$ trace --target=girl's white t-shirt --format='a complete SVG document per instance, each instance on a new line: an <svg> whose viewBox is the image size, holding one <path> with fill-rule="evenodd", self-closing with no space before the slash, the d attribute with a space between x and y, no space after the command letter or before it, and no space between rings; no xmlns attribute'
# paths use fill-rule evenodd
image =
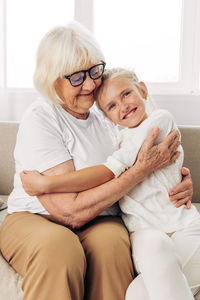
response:
<svg viewBox="0 0 200 300"><path fill-rule="evenodd" d="M24 115L18 131L16 145L14 152L15 164L14 188L8 199L8 213L24 211L28 211L32 213L49 214L36 197L30 196L24 192L19 174L23 170L35 170L42 172L59 164L72 159L76 170L100 164L104 162L108 156L112 154L118 147L118 141L117 130L114 125L101 114L95 107L91 109L88 119L84 120L77 119L67 112L59 105L54 105L46 101L42 100L33 103L28 109ZM117 204L103 212L102 215L115 215L119 213L119 209Z"/></svg>

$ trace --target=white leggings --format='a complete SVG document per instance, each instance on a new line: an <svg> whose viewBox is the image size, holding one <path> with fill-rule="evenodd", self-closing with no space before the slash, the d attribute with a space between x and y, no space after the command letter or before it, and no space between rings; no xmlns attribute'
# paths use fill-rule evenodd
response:
<svg viewBox="0 0 200 300"><path fill-rule="evenodd" d="M190 300L194 299L194 296L200 288L200 222L197 222L184 229L176 232L170 237L165 233L151 228L139 230L130 234L134 264L139 275L134 279L127 289L126 300L161 300Z"/></svg>

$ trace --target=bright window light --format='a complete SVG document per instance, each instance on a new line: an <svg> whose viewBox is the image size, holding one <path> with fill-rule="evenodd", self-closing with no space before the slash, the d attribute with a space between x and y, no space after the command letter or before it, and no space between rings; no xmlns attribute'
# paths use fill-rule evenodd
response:
<svg viewBox="0 0 200 300"><path fill-rule="evenodd" d="M118 0L94 0L94 33L102 48L106 57L107 67L117 66L133 68L142 80L150 82L175 82L179 80L180 41L181 31L182 0Z"/></svg>
<svg viewBox="0 0 200 300"><path fill-rule="evenodd" d="M32 79L34 70L36 53L39 42L46 32L55 26L63 25L74 19L74 0L59 0L55 1L43 0L6 0L7 22L7 83L8 87L25 88L33 87Z"/></svg>

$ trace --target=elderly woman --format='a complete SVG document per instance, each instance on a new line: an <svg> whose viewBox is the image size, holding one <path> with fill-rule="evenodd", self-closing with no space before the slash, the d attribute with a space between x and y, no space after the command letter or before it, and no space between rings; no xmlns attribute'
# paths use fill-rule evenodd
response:
<svg viewBox="0 0 200 300"><path fill-rule="evenodd" d="M65 173L100 164L117 148L117 136L114 127L97 113L91 109L94 103L94 93L101 83L101 78L105 68L104 57L92 36L83 28L76 24L71 24L66 27L59 27L49 32L42 40L38 51L37 64L35 74L35 86L43 97L43 101L34 102L27 111L24 116L19 129L15 151L16 171L14 182L14 189L9 198L8 205L8 214L2 226L0 237L0 247L5 258L23 278L24 300L82 300L123 300L127 288L134 276L130 252L130 245L128 233L119 215L118 200L153 171L173 163L179 155L176 151L179 144L177 132L172 132L161 144L154 146L154 142L159 132L158 128L153 130L144 143L139 153L136 163L119 177L111 180L107 177L98 187L77 193L62 193L46 194L36 197L30 196L24 192L19 175L23 169L29 170L36 169L45 176ZM192 192L190 176L186 171L187 175L181 184L174 189L175 194L171 200L179 199L180 205L185 203L189 205Z"/></svg>

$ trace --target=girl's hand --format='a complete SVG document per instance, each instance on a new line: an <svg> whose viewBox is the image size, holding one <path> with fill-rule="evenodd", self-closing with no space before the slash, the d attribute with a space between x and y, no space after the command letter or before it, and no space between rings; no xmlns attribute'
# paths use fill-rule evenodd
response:
<svg viewBox="0 0 200 300"><path fill-rule="evenodd" d="M158 127L154 127L150 132L149 134L143 143L141 148L138 154L138 157L136 163L138 163L138 167L143 169L144 173L146 176L152 173L152 172L165 167L173 163L177 159L180 154L181 153L177 151L177 149L180 144L179 138L179 134L177 130L172 131L160 144L156 145L155 146L155 142L158 136L160 131Z"/></svg>
<svg viewBox="0 0 200 300"><path fill-rule="evenodd" d="M31 196L37 196L43 194L45 190L44 188L45 184L44 176L39 173L40 172L34 171L24 171L20 173L20 177L22 182L23 189L24 187L25 192Z"/></svg>
<svg viewBox="0 0 200 300"><path fill-rule="evenodd" d="M175 206L176 207L178 207L182 205L186 205L187 209L191 208L191 203L193 192L193 186L191 176L189 169L185 168L183 168L181 169L182 177L182 181L171 190L169 194L170 198L170 201L176 201Z"/></svg>

